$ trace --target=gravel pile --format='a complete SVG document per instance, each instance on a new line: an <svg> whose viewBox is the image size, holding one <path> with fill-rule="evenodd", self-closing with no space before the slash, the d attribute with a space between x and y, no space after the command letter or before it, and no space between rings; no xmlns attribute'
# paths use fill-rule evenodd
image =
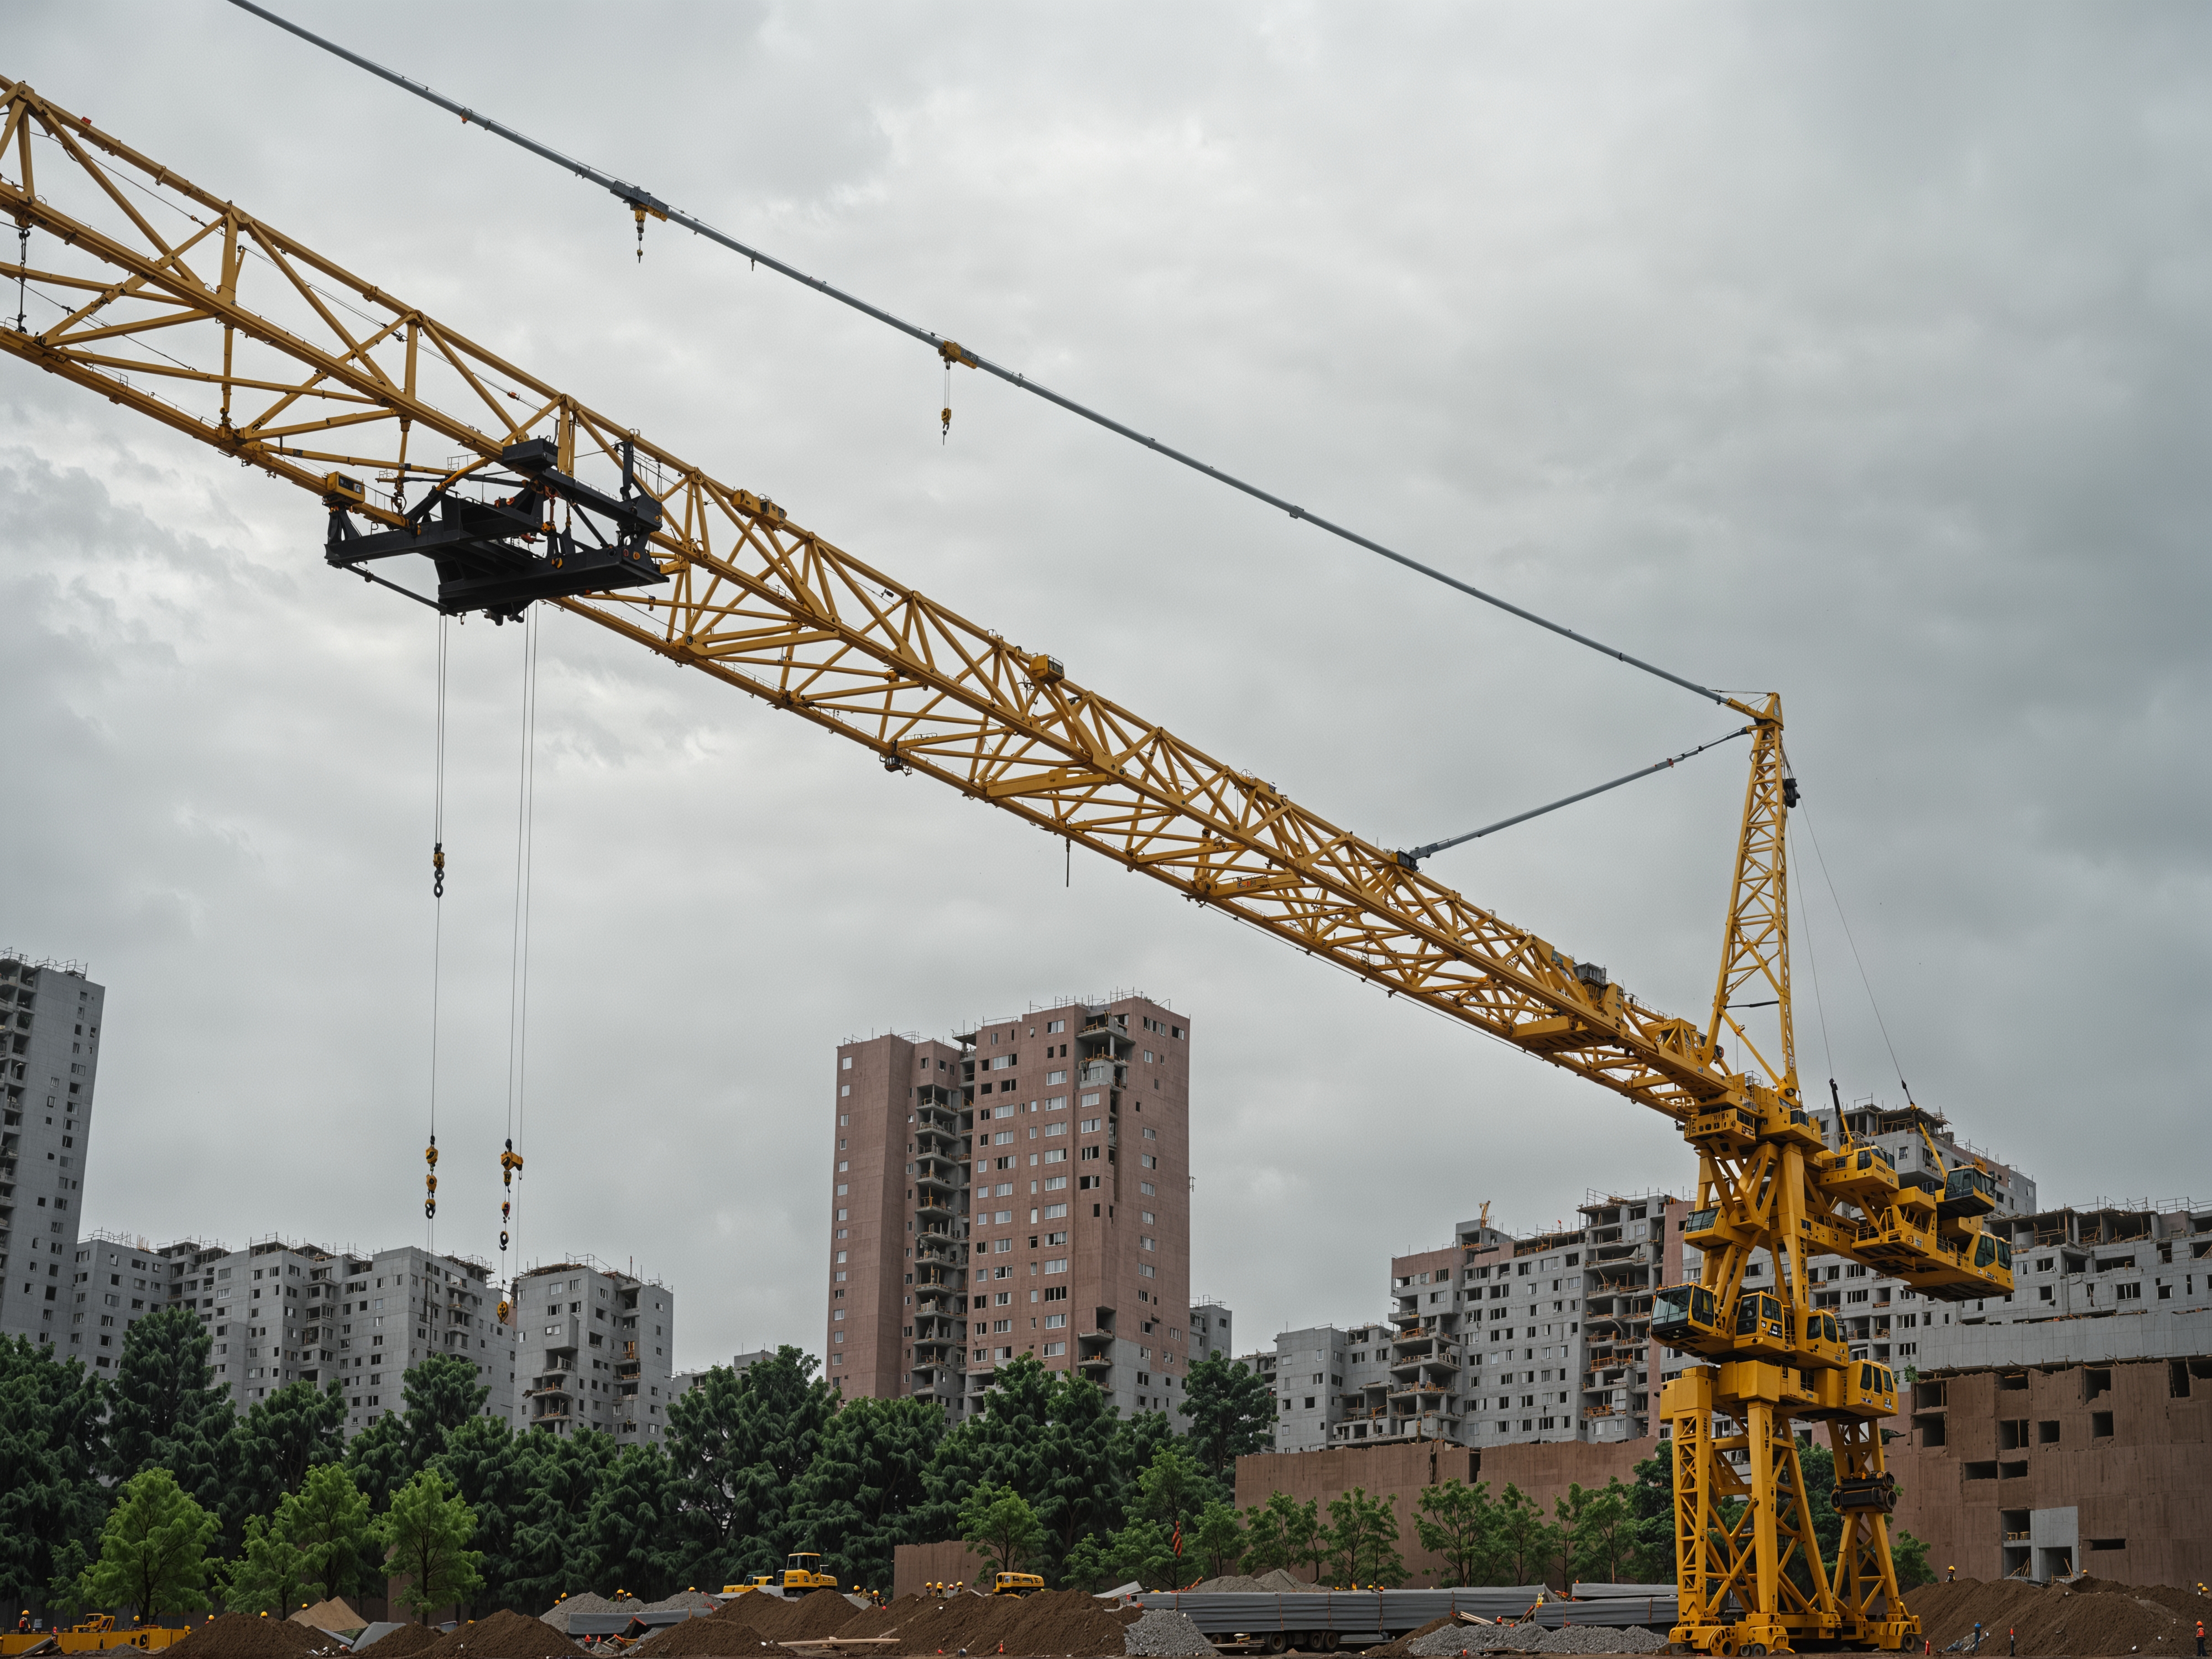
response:
<svg viewBox="0 0 2212 1659"><path fill-rule="evenodd" d="M1185 1614L1165 1608L1154 1608L1126 1626L1122 1633L1125 1654L1155 1659L1191 1659L1194 1656L1212 1655L1218 1652L1194 1621Z"/></svg>

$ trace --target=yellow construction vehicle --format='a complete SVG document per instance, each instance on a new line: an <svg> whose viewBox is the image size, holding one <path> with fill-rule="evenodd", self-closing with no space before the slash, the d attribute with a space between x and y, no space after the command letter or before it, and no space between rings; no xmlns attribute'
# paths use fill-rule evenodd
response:
<svg viewBox="0 0 2212 1659"><path fill-rule="evenodd" d="M1042 1591L1045 1588L1044 1579L1039 1575L1001 1571L994 1575L992 1594L995 1595L1008 1595L1023 1596Z"/></svg>
<svg viewBox="0 0 2212 1659"><path fill-rule="evenodd" d="M787 1590L811 1590L817 1589L838 1589L840 1581L836 1576L820 1571L821 1554L816 1552L794 1552L788 1555L786 1567L781 1577L781 1586Z"/></svg>
<svg viewBox="0 0 2212 1659"><path fill-rule="evenodd" d="M87 1617L73 1626L41 1632L16 1631L0 1633L0 1654L8 1659L35 1650L68 1654L97 1652L129 1646L147 1652L161 1650L180 1640L188 1633L185 1629L145 1626L119 1627L112 1615L102 1613Z"/></svg>
<svg viewBox="0 0 2212 1659"><path fill-rule="evenodd" d="M763 1589L775 1587L779 1583L776 1576L769 1574L760 1574L753 1576L743 1583L724 1585L721 1593L724 1596L732 1596Z"/></svg>
<svg viewBox="0 0 2212 1659"><path fill-rule="evenodd" d="M1893 1498L1877 1425L1897 1407L1887 1369L1856 1361L1807 1291L1813 1258L1840 1255L1948 1301L2010 1293L2009 1245L1982 1225L1996 1199L1985 1171L1899 1174L1868 1146L1828 1145L1804 1108L1796 1063L1789 976L1785 813L1797 805L1778 695L1747 701L1677 681L1744 718L1753 743L1717 992L1702 1026L1632 997L1603 969L1481 908L1420 869L1424 856L1357 836L1070 678L1058 657L1018 646L803 529L771 500L732 484L526 370L20 83L0 78L0 201L27 252L0 275L58 315L40 329L0 328L0 350L318 496L327 513L325 562L451 615L476 611L505 622L543 601L874 753L889 771L931 777L1670 1119L1698 1160L1699 1198L1684 1239L1705 1258L1696 1280L1655 1295L1653 1334L1703 1360L1663 1389L1674 1473L1678 1644L1723 1656L1786 1651L1801 1641L1899 1649L1918 1637L1896 1584L1886 1521ZM1834 1452L1843 1539L1832 1571L1821 1565L1791 1423L1826 1423ZM376 573L387 559L430 557L436 586L426 595ZM833 1587L812 1553L792 1555L784 1589ZM1753 1038L1749 1009L1773 1009L1774 1036ZM135 204L150 198L180 217L149 220ZM1793 1559L1814 1566L1804 1590L1787 1573Z"/></svg>

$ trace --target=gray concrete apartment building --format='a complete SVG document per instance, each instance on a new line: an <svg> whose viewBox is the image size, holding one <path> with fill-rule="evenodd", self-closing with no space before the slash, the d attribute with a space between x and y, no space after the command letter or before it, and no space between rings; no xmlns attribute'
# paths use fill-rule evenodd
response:
<svg viewBox="0 0 2212 1659"><path fill-rule="evenodd" d="M516 1280L515 1317L520 1336L520 1389L515 1427L566 1436L592 1427L613 1436L623 1444L660 1443L666 1436L668 1405L676 1394L673 1352L674 1294L665 1282L611 1268L588 1256L533 1268Z"/></svg>
<svg viewBox="0 0 2212 1659"><path fill-rule="evenodd" d="M112 1371L129 1327L160 1306L177 1305L195 1311L209 1334L211 1380L241 1413L288 1383L341 1384L348 1404L347 1434L403 1407L402 1377L407 1367L441 1352L470 1360L488 1392L483 1413L513 1419L515 1399L514 1345L498 1322L489 1267L481 1261L411 1247L368 1253L269 1237L235 1251L218 1243L187 1240L153 1248L142 1235L100 1230L88 1236L77 1251L70 1348L96 1372Z"/></svg>
<svg viewBox="0 0 2212 1659"><path fill-rule="evenodd" d="M1666 1432L1656 1413L1661 1387L1690 1361L1652 1341L1649 1324L1653 1289L1698 1279L1704 1258L1680 1243L1689 1200L1671 1193L1589 1194L1575 1227L1517 1236L1462 1222L1449 1247L1391 1259L1388 1316L1375 1325L1291 1329L1247 1360L1273 1387L1279 1450L1419 1438L1475 1446L1553 1440L1638 1441ZM1923 1375L1980 1369L2200 1357L2212 1352L2212 1207L2185 1200L2039 1211L2034 1181L1959 1136L1942 1115L1912 1106L1887 1110L1868 1103L1813 1114L1832 1146L1849 1137L1879 1146L1900 1172L1933 1178L1936 1167L1978 1166L1994 1180L1998 1207L1985 1224L2013 1244L2016 1288L2011 1296L1955 1304L1931 1300L1860 1265L1828 1259L1811 1265L1808 1296L1839 1317L1852 1353ZM1774 1270L1761 1260L1747 1271L1753 1285Z"/></svg>
<svg viewBox="0 0 2212 1659"><path fill-rule="evenodd" d="M88 980L80 963L36 960L10 947L0 952L0 1335L18 1335L66 1352L73 1266L79 1245L82 1177L89 1136L106 988Z"/></svg>
<svg viewBox="0 0 2212 1659"><path fill-rule="evenodd" d="M953 1419L980 1410L997 1367L1020 1355L1091 1378L1124 1413L1173 1409L1191 1360L1188 1285L1188 1017L1139 994L1058 1000L938 1042L904 1033L846 1042L836 1052L825 1318L826 1375L848 1396L931 1398Z"/></svg>

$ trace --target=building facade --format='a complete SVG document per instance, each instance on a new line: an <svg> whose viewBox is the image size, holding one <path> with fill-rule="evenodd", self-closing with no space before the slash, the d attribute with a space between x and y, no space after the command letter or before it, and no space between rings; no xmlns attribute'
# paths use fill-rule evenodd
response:
<svg viewBox="0 0 2212 1659"><path fill-rule="evenodd" d="M981 1410L997 1367L1019 1356L1091 1377L1124 1413L1173 1409L1192 1358L1188 1307L1188 1019L1160 1003L1134 994L1054 1004L939 1042L904 1034L845 1043L836 1051L825 1342L828 1376L849 1396L931 1398L953 1419Z"/></svg>
<svg viewBox="0 0 2212 1659"><path fill-rule="evenodd" d="M1212 1358L1224 1358L1234 1355L1233 1313L1228 1307L1207 1297L1194 1304L1190 1310L1188 1351L1194 1360Z"/></svg>
<svg viewBox="0 0 2212 1659"><path fill-rule="evenodd" d="M658 1443L666 1437L668 1405L675 1396L672 1290L664 1282L613 1269L588 1258L533 1268L516 1280L515 1317L520 1333L517 1427L564 1435L597 1428L624 1443Z"/></svg>
<svg viewBox="0 0 2212 1659"><path fill-rule="evenodd" d="M511 1328L500 1325L488 1263L413 1247L370 1253L270 1237L234 1251L222 1243L185 1240L154 1249L142 1236L102 1231L88 1234L78 1249L70 1352L97 1373L112 1373L130 1326L160 1307L179 1305L196 1313L209 1334L211 1381L241 1413L288 1383L339 1384L347 1401L347 1434L403 1407L402 1379L406 1368L437 1353L466 1358L487 1392L483 1414L514 1419L515 1346Z"/></svg>
<svg viewBox="0 0 2212 1659"><path fill-rule="evenodd" d="M95 1087L106 988L88 980L81 963L33 960L19 951L0 951L0 1335L17 1335L66 1351L82 1212L82 1184Z"/></svg>

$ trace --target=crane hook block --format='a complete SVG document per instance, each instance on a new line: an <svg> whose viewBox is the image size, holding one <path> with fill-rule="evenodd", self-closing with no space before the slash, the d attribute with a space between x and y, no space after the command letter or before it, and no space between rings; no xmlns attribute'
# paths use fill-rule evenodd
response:
<svg viewBox="0 0 2212 1659"><path fill-rule="evenodd" d="M1798 805L1800 793L1797 780L1793 776L1784 776L1782 781L1783 799L1785 808L1796 808Z"/></svg>

